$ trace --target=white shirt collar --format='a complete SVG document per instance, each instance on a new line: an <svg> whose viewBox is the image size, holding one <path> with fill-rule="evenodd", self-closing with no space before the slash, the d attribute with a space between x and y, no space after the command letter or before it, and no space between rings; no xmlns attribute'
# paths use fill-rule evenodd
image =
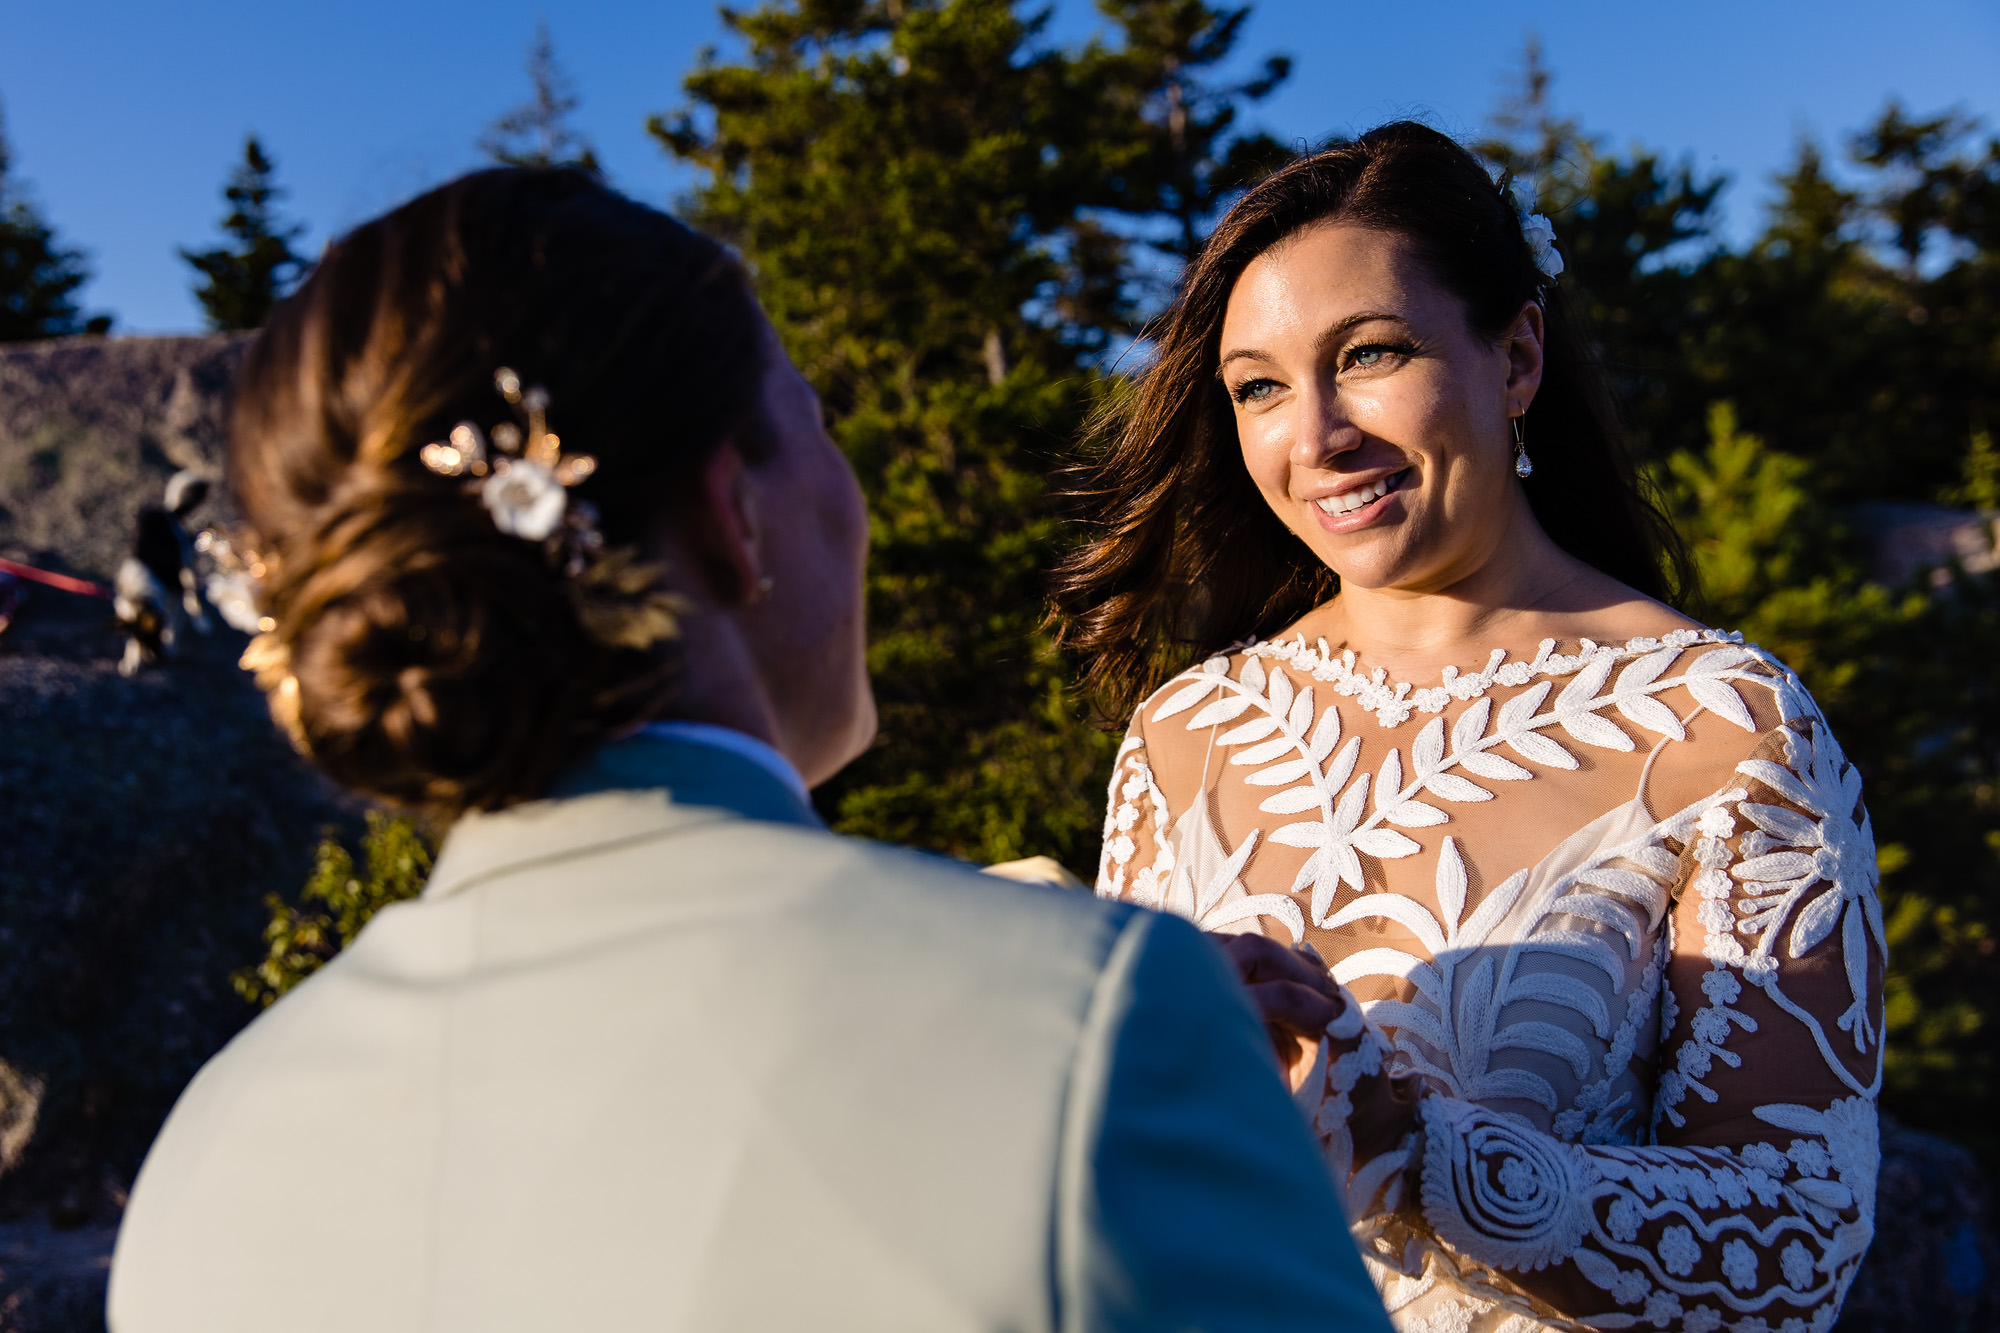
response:
<svg viewBox="0 0 2000 1333"><path fill-rule="evenodd" d="M812 807L809 790L801 775L784 755L768 743L747 733L715 724L684 720L668 720L649 723L639 728L638 735L710 746L730 752L759 765L783 782L809 811Z"/></svg>

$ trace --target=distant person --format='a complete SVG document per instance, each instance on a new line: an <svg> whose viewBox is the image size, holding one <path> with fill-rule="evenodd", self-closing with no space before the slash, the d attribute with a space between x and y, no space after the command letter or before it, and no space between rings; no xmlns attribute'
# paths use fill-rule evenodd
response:
<svg viewBox="0 0 2000 1333"><path fill-rule="evenodd" d="M455 818L423 897L380 913L352 946L251 1025L184 1092L135 1183L110 1279L109 1318L116 1333L576 1329L1387 1329L1307 1130L1225 956L1181 920L1078 894L1001 883L953 862L829 834L806 795L864 749L875 728L862 645L866 509L814 400L722 247L572 171L498 170L461 178L338 241L258 338L237 384L229 473L266 572L262 609L274 624L249 650L276 715L320 768L355 791ZM1323 1028L1333 1007L1295 991L1293 1028ZM1283 998L1283 955L1259 984Z"/></svg>
<svg viewBox="0 0 2000 1333"><path fill-rule="evenodd" d="M1795 674L1767 653L1667 606L1670 530L1634 478L1605 386L1566 295L1552 226L1517 207L1472 155L1434 129L1398 122L1294 161L1245 193L1187 269L1130 407L1108 424L1096 539L1069 567L1063 599L1095 684L1132 722L1114 771L1100 894L1317 949L1331 990L1373 1020L1300 1047L1294 1071L1397 1327L1470 1333L1566 1328L1820 1330L1830 1327L1872 1235L1883 1031L1884 928L1860 779ZM1193 664L1176 676L1154 667L1173 652Z"/></svg>
<svg viewBox="0 0 2000 1333"><path fill-rule="evenodd" d="M137 515L132 553L122 562L114 581L114 614L127 639L118 671L128 677L173 655L190 627L204 635L212 630L196 573L194 548L185 521L206 498L210 483L196 472L184 469L174 474L166 484L161 505L145 505Z"/></svg>

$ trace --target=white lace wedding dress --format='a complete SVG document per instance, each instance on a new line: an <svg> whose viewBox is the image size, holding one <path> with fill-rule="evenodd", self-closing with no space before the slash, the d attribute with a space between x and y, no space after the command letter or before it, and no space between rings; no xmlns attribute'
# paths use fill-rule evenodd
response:
<svg viewBox="0 0 2000 1333"><path fill-rule="evenodd" d="M1303 639L1251 644L1177 676L1138 710L1114 771L1098 892L1178 912L1213 931L1252 930L1313 945L1368 1015L1336 1028L1302 1091L1395 1324L1407 1333L1518 1333L1546 1327L1795 1333L1828 1328L1872 1234L1885 946L1872 839L1854 771L1795 675L1736 635L1683 631L1619 645L1545 643L1527 660L1496 650L1484 667L1417 689ZM1423 1092L1381 1153L1359 1161L1347 1125L1357 1107L1413 1076Z"/></svg>

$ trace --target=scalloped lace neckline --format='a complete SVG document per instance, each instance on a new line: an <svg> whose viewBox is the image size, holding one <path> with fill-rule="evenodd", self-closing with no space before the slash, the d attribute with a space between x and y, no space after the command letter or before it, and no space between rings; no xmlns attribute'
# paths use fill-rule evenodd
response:
<svg viewBox="0 0 2000 1333"><path fill-rule="evenodd" d="M1557 653L1558 638L1542 639L1532 659L1513 659L1508 648L1491 649L1485 668L1468 673L1453 665L1444 666L1437 685L1419 687L1413 682L1389 679L1386 667L1362 668L1353 649L1333 650L1323 637L1309 645L1304 636L1263 642L1252 640L1235 649L1250 657L1280 661L1332 686L1336 694L1353 697L1385 727L1401 725L1413 711L1437 715L1451 702L1478 699L1495 685L1521 686L1540 676L1557 677L1571 675L1601 658L1635 656L1664 649L1680 650L1699 644L1742 644L1742 634L1703 628L1674 630L1657 637L1635 637L1620 645L1581 638L1576 654Z"/></svg>

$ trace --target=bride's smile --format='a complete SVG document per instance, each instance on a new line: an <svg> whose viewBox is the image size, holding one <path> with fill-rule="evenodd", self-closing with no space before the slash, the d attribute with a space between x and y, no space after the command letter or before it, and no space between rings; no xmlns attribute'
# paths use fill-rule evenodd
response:
<svg viewBox="0 0 2000 1333"><path fill-rule="evenodd" d="M1355 479L1335 488L1327 494L1311 500L1328 517L1320 522L1329 532L1350 531L1373 522L1384 512L1375 502L1398 490L1414 476L1414 469L1406 467L1372 479Z"/></svg>

